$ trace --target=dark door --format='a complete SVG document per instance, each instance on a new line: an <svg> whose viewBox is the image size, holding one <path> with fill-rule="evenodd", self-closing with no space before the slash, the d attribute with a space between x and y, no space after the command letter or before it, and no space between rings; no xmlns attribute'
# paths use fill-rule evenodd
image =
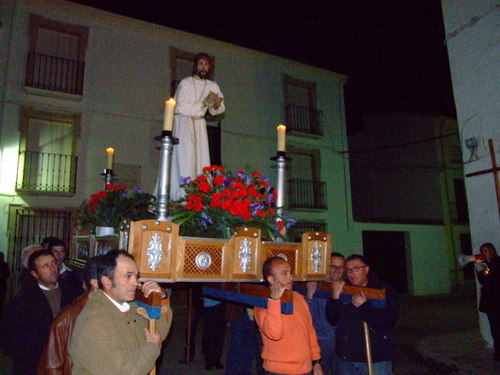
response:
<svg viewBox="0 0 500 375"><path fill-rule="evenodd" d="M217 165L221 166L222 162L221 157L221 124L219 120L217 123L207 123L207 134L209 143L209 147L210 161L212 165Z"/></svg>
<svg viewBox="0 0 500 375"><path fill-rule="evenodd" d="M456 205L457 221L459 223L468 223L469 219L468 214L468 207L467 203L465 187L463 179L454 179L454 188Z"/></svg>
<svg viewBox="0 0 500 375"><path fill-rule="evenodd" d="M404 293L408 292L407 268L406 255L406 232L384 231L363 231L363 249L365 258L370 265L370 272L375 272L380 278L394 286L399 293Z"/></svg>

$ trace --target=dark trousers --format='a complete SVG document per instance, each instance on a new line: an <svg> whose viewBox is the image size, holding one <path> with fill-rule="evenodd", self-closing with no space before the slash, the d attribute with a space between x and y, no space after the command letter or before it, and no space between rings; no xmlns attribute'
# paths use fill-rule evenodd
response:
<svg viewBox="0 0 500 375"><path fill-rule="evenodd" d="M494 348L496 356L500 355L500 311L495 311L495 310L488 313L487 314L488 319L490 327L491 334L494 342Z"/></svg>
<svg viewBox="0 0 500 375"><path fill-rule="evenodd" d="M195 355L195 349L197 326L203 315L203 302L201 288L201 284L196 284L192 283L194 284L190 288L191 290L187 293L191 293L191 318L190 323L188 320L188 327L186 327L186 334L185 332L186 342L184 359L188 359L188 335L189 337L189 360L193 360ZM189 301L189 295L188 298Z"/></svg>
<svg viewBox="0 0 500 375"><path fill-rule="evenodd" d="M220 362L223 350L225 335L225 316L226 306L225 301L211 307L203 307L203 328L202 347L206 365L212 365Z"/></svg>
<svg viewBox="0 0 500 375"><path fill-rule="evenodd" d="M230 345L226 360L226 371L225 375L253 375L252 366L255 359L255 374L261 375L265 372L262 367L262 361L261 354L262 346L258 328L255 322L250 320L246 311L241 314L241 321L231 321L229 324L231 334Z"/></svg>

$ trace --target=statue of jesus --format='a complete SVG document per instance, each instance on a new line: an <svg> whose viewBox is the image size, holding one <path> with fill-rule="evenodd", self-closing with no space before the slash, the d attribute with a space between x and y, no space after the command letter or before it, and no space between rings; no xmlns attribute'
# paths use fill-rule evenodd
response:
<svg viewBox="0 0 500 375"><path fill-rule="evenodd" d="M192 71L192 76L183 79L176 90L175 97L176 104L173 131L173 135L179 139L179 143L173 150L170 184L170 200L177 200L183 197L184 193L180 185L182 176L194 178L202 173L203 168L210 165L209 149L206 122L204 117L207 111L214 116L221 114L225 111L223 95L217 83L208 79L208 74L212 66L212 60L208 54L200 53L195 56Z"/></svg>

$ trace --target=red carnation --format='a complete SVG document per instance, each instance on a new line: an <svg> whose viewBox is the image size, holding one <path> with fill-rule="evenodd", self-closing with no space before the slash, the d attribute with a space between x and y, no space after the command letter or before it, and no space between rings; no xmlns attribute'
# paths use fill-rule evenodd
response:
<svg viewBox="0 0 500 375"><path fill-rule="evenodd" d="M225 178L224 177L223 175L218 175L214 177L213 182L214 185L222 186L224 183Z"/></svg>
<svg viewBox="0 0 500 375"><path fill-rule="evenodd" d="M248 194L252 197L258 197L259 193L253 188L251 187L247 189Z"/></svg>
<svg viewBox="0 0 500 375"><path fill-rule="evenodd" d="M277 223L278 228L280 232L284 230L285 227L282 221L280 220L278 220Z"/></svg>
<svg viewBox="0 0 500 375"><path fill-rule="evenodd" d="M206 182L201 182L198 188L201 192L207 193L212 191L212 187Z"/></svg>
<svg viewBox="0 0 500 375"><path fill-rule="evenodd" d="M203 175L201 175L197 177L194 181L194 182L198 183L207 182L207 177Z"/></svg>

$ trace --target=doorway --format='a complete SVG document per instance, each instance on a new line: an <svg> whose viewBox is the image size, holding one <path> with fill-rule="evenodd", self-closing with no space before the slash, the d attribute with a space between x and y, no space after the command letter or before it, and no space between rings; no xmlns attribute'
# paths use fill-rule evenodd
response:
<svg viewBox="0 0 500 375"><path fill-rule="evenodd" d="M407 233L395 231L363 231L362 235L363 241L364 256L369 264L371 272L374 272L378 277L394 286L398 293L408 293L408 282L406 252L406 243Z"/></svg>

